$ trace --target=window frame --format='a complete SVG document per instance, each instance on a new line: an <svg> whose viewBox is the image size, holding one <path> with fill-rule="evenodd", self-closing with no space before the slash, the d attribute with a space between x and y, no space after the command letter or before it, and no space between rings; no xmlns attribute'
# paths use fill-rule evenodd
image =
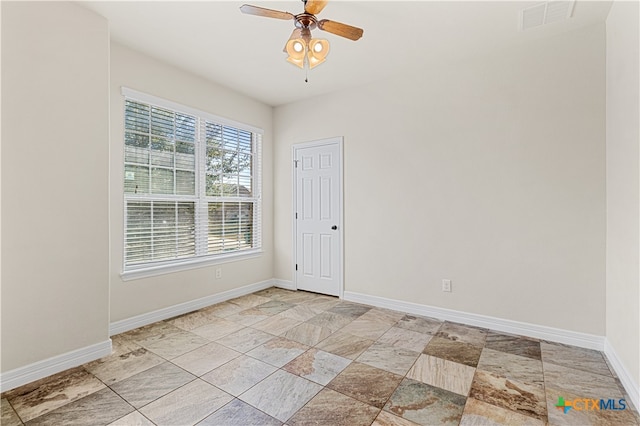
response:
<svg viewBox="0 0 640 426"><path fill-rule="evenodd" d="M123 120L122 141L123 152L121 161L122 169L121 190L123 194L123 216L122 267L120 276L125 281L160 275L218 264L239 261L259 257L262 253L262 148L263 129L238 122L171 101L124 87L121 90L123 102L122 116ZM125 132L126 104L127 100L146 104L170 110L176 113L190 115L196 117L195 164L195 195L167 194L132 194L125 192ZM195 244L195 255L178 259L159 260L131 265L126 264L127 224L127 205L129 201L194 202ZM203 135L206 122L250 132L252 134L251 197L211 196L206 194L206 162L207 142ZM253 207L252 233L253 235L252 248L214 254L207 254L208 212L209 203L216 202L251 203Z"/></svg>

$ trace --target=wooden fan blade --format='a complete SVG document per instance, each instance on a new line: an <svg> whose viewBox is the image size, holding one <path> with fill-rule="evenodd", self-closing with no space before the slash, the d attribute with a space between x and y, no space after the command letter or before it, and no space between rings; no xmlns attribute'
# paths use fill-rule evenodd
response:
<svg viewBox="0 0 640 426"><path fill-rule="evenodd" d="M286 20L290 20L294 18L294 15L288 12L284 12L245 4L240 7L241 12L247 14L266 17L279 19Z"/></svg>
<svg viewBox="0 0 640 426"><path fill-rule="evenodd" d="M289 40L299 38L301 38L301 29L299 28L295 28L292 33L290 37L285 44L285 47L283 48L283 52L287 53L286 46Z"/></svg>
<svg viewBox="0 0 640 426"><path fill-rule="evenodd" d="M310 14L315 15L321 12L324 8L328 2L327 0L306 0L305 5L305 12Z"/></svg>
<svg viewBox="0 0 640 426"><path fill-rule="evenodd" d="M363 34L363 29L359 28L333 21L327 20L320 20L317 24L318 28L324 31L355 41L361 38Z"/></svg>

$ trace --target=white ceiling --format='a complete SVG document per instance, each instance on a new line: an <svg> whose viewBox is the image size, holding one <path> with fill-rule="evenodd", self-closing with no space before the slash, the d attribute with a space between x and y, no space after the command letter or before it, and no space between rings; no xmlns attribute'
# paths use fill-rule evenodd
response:
<svg viewBox="0 0 640 426"><path fill-rule="evenodd" d="M296 13L302 12L304 4L300 0L282 1L247 0L242 1L123 1L81 2L86 6L108 19L113 40L245 94L273 106L285 104L377 80L406 69L420 69L508 47L604 21L612 1L577 0L570 20L523 31L518 30L519 12L541 1L354 1L332 0L318 16L364 28L364 37L355 42L327 33L321 33L330 41L331 49L326 62L308 73L309 82L305 83L305 72L286 61L286 55L282 50L293 29L293 22L241 14L239 7L244 3ZM319 37L320 30L314 30L314 36Z"/></svg>

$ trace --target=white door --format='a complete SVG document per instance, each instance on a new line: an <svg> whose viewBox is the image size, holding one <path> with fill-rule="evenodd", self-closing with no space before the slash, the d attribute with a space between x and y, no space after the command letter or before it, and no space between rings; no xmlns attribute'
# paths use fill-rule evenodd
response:
<svg viewBox="0 0 640 426"><path fill-rule="evenodd" d="M295 282L297 289L338 296L342 296L342 225L341 221L342 199L341 166L342 168L342 138L335 138L326 140L293 146L294 166L294 193L295 263Z"/></svg>

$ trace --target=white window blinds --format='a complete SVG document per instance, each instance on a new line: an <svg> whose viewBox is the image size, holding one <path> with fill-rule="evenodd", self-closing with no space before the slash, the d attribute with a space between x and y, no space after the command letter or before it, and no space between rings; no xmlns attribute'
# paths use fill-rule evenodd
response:
<svg viewBox="0 0 640 426"><path fill-rule="evenodd" d="M124 271L193 261L198 259L207 260L255 252L261 248L261 134L251 127L232 122L195 110L123 88L125 99L124 154L125 242Z"/></svg>

